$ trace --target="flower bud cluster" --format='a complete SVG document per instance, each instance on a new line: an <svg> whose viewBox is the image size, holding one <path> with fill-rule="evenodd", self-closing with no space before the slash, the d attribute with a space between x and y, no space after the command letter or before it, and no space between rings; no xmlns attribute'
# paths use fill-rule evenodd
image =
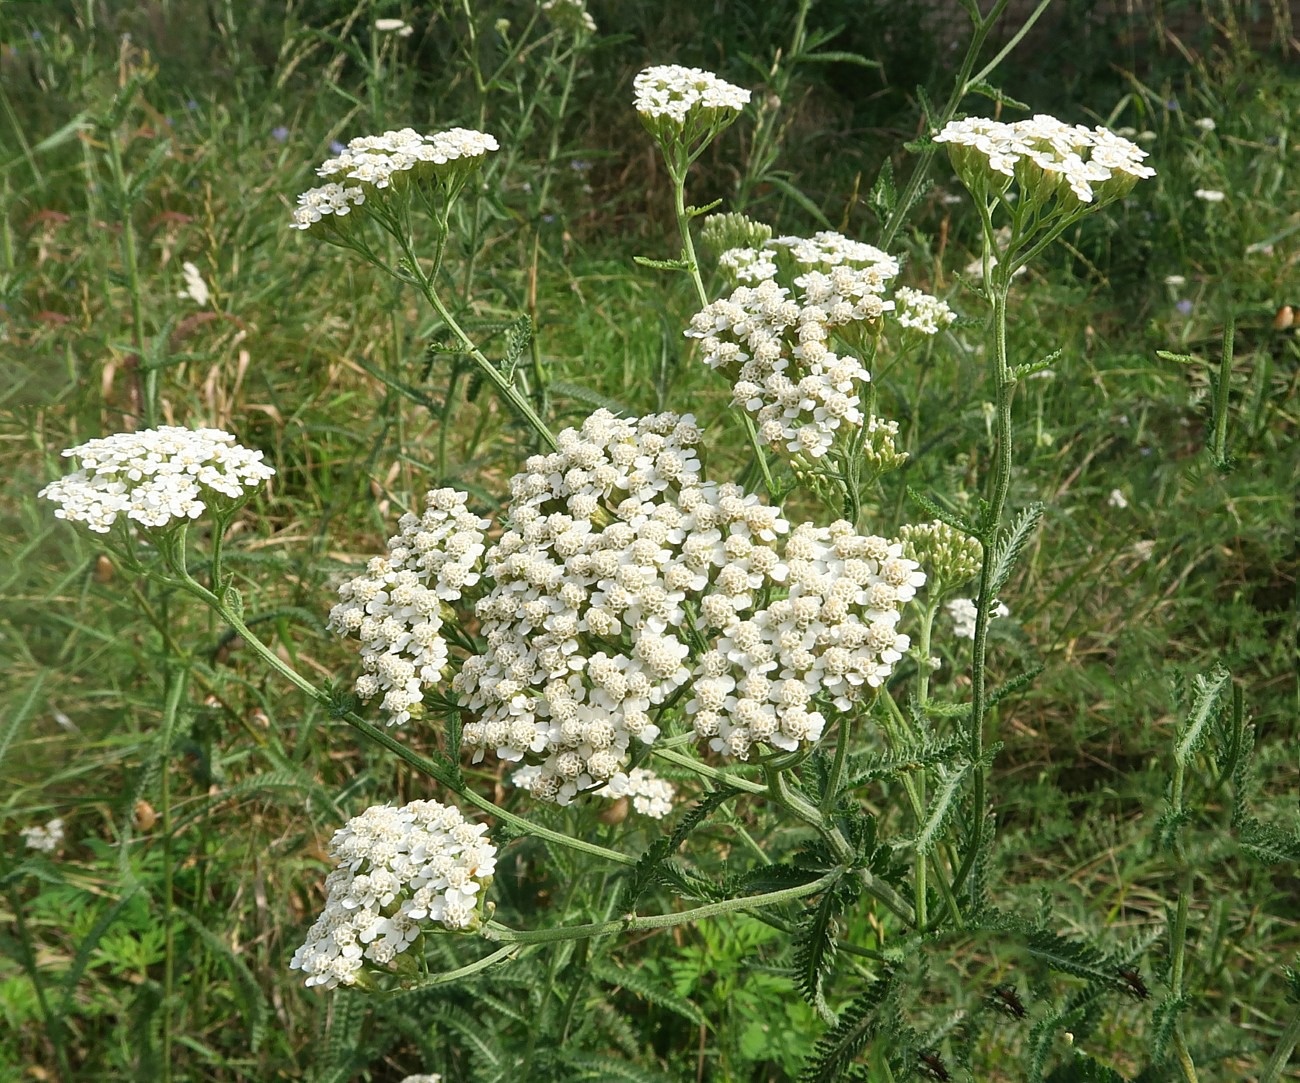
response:
<svg viewBox="0 0 1300 1083"><path fill-rule="evenodd" d="M843 336L863 329L895 306L883 296L889 281L898 274L898 263L878 249L831 233L820 233L810 239L783 237L771 241L762 249L737 249L723 254L721 262L738 276L759 280L755 286L739 286L729 297L713 302L693 317L686 335L700 340L705 363L732 376L734 400L753 416L762 440L791 454L815 460L826 454L841 426L860 427L864 421L858 394L871 376L857 358L831 350L832 333ZM793 291L777 283L776 254L785 252L803 272L793 279Z"/></svg>
<svg viewBox="0 0 1300 1083"><path fill-rule="evenodd" d="M306 230L326 216L342 217L350 212L352 206L364 204L367 198L404 180L434 179L456 189L488 153L498 149L497 140L491 135L474 130L459 128L428 135L407 128L352 139L340 154L323 162L316 172L329 183L300 194L291 227Z"/></svg>
<svg viewBox="0 0 1300 1083"><path fill-rule="evenodd" d="M1066 205L1110 202L1127 194L1139 179L1154 176L1155 170L1141 163L1148 153L1128 140L1100 126L1069 125L1041 113L1029 119L1008 123L974 117L948 123L934 138L936 142L948 144L951 159L960 179L973 192L1005 192L1013 180L1031 205L1042 206L1058 196L1067 199Z"/></svg>
<svg viewBox="0 0 1300 1083"><path fill-rule="evenodd" d="M980 571L982 557L982 547L979 541L940 521L923 524L905 524L900 530L900 537L905 555L924 566L929 577L931 598L967 583Z"/></svg>
<svg viewBox="0 0 1300 1083"><path fill-rule="evenodd" d="M897 421L872 415L866 421L864 438L859 453L866 469L864 473L870 478L877 478L902 466L908 458L908 453L897 449L899 426Z"/></svg>
<svg viewBox="0 0 1300 1083"><path fill-rule="evenodd" d="M494 874L497 848L484 838L487 825L468 822L457 808L421 799L400 807L374 806L349 821L332 839L329 852L338 864L326 879L326 906L289 965L307 974L306 986L354 985L364 959L385 966L418 939L425 921L438 923L451 930L467 929L476 923L481 895Z"/></svg>
<svg viewBox="0 0 1300 1083"><path fill-rule="evenodd" d="M262 462L263 453L240 446L229 432L208 428L193 430L171 426L157 428L96 439L62 452L78 461L81 469L44 487L37 495L60 504L55 517L84 523L94 532L107 534L120 514L146 527L160 528L199 517L209 510L226 511L276 473Z"/></svg>
<svg viewBox="0 0 1300 1083"><path fill-rule="evenodd" d="M770 226L739 213L731 212L710 215L705 218L700 231L701 242L714 252L720 254L736 248L762 249L772 237L773 231Z"/></svg>
<svg viewBox="0 0 1300 1083"><path fill-rule="evenodd" d="M461 598L463 591L479 582L478 562L485 549L484 532L491 524L465 510L466 495L448 488L428 492L422 517L408 512L399 522L400 533L387 541L388 555L371 559L365 573L339 586L340 603L331 610L328 627L344 635L355 635L362 643L361 656L365 673L356 681L355 690L364 700L384 692L382 706L390 726L406 722L425 689L437 683L448 665L448 648L442 633L444 604Z"/></svg>
<svg viewBox="0 0 1300 1083"><path fill-rule="evenodd" d="M897 628L901 607L926 580L917 563L904 557L900 543L856 533L850 524L841 520L826 528L803 523L793 529L767 579L781 584L785 595L731 615L719 606L717 616L707 597L700 608L703 621L719 631L711 649L702 654L692 676L693 698L685 705L697 735L718 752L746 759L756 742L791 751L819 739L826 721L816 703L825 699L842 711L883 682L911 643Z"/></svg>

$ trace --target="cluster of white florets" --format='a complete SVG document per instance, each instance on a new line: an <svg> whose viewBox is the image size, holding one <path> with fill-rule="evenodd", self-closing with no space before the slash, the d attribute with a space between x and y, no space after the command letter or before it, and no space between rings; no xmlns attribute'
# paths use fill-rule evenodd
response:
<svg viewBox="0 0 1300 1083"><path fill-rule="evenodd" d="M475 607L487 651L464 662L452 685L476 720L463 728L462 741L480 760L488 748L507 761L533 760L541 769L529 786L540 798L567 803L577 792L604 786L624 767L632 740L651 744L659 732L649 713L688 678L685 598L707 585L712 563L702 555L688 562L687 547L699 524L687 508L706 507L717 494L701 487L695 446L702 437L692 418L668 414L621 421L603 409L590 417L580 429L561 432L556 452L531 458L512 481L507 530L484 559L489 590ZM754 518L773 519L776 511L763 509Z"/></svg>
<svg viewBox="0 0 1300 1083"><path fill-rule="evenodd" d="M978 617L978 606L972 598L956 598L946 603L945 608L953 623L953 634L959 638L974 639L976 634L976 625ZM996 601L989 615L990 620L1010 616L1010 609L1004 604Z"/></svg>
<svg viewBox="0 0 1300 1083"><path fill-rule="evenodd" d="M466 495L448 488L428 492L423 515L407 514L399 521L400 533L388 540L388 555L371 559L365 573L339 586L340 603L331 610L328 627L345 635L354 635L361 640L364 672L354 687L363 700L384 692L382 707L391 725L407 722L424 689L437 683L447 667L450 655L442 633L444 604L460 599L463 591L479 582L478 562L484 551L484 532L491 524L466 510Z"/></svg>
<svg viewBox="0 0 1300 1083"><path fill-rule="evenodd" d="M847 710L870 689L880 686L909 646L909 638L897 630L901 608L926 581L916 562L903 557L901 544L859 534L845 521L826 528L802 523L789 534L778 563L767 575L783 585L784 596L733 615L721 611L715 621L707 597L701 611L705 622L719 627L719 634L712 648L702 655L692 675L693 698L685 705L697 735L723 754L746 758L756 742L791 751L819 739L826 721L816 704L827 700L840 710Z"/></svg>
<svg viewBox="0 0 1300 1083"><path fill-rule="evenodd" d="M860 427L864 421L858 398L870 375L857 358L831 350L832 335L878 319L895 304L884 297L889 281L898 274L898 263L878 249L828 232L810 239L774 238L763 250L745 249L724 253L723 262L759 284L739 287L726 298L713 302L693 317L686 336L700 339L705 363L733 378L734 401L753 416L762 440L793 455L817 459L827 452L841 426ZM793 279L794 291L778 284L772 252L787 251L802 272Z"/></svg>
<svg viewBox="0 0 1300 1083"><path fill-rule="evenodd" d="M388 188L402 177L461 176L489 153L498 149L497 139L477 130L458 128L428 135L406 128L352 139L338 155L323 162L316 172L329 183L300 194L291 225L295 229L307 229L327 216L346 216L353 206L363 204L369 194Z"/></svg>
<svg viewBox="0 0 1300 1083"><path fill-rule="evenodd" d="M688 121L726 119L734 118L750 100L750 91L734 85L705 70L674 65L650 67L639 73L634 82L635 109L645 119L666 122L679 127L687 125Z"/></svg>
<svg viewBox="0 0 1300 1083"><path fill-rule="evenodd" d="M894 293L895 305L894 318L900 326L928 335L934 335L954 322L957 315L945 302L933 296L909 287L900 287Z"/></svg>
<svg viewBox="0 0 1300 1083"><path fill-rule="evenodd" d="M586 0L545 0L541 5L541 10L556 26L574 33L581 31L595 33L598 25L586 8Z"/></svg>
<svg viewBox="0 0 1300 1083"><path fill-rule="evenodd" d="M358 185L345 185L332 182L325 185L307 190L297 197L298 206L294 210L291 228L305 230L329 215L339 218L349 215L353 207L365 203L365 191Z"/></svg>
<svg viewBox="0 0 1300 1083"><path fill-rule="evenodd" d="M334 627L359 633L385 665L410 662L409 625L423 618L409 598L395 599L396 574L415 564L421 529L431 535L423 551L448 559L417 584L446 604L480 581L461 604L471 604L484 649L462 660L450 684L469 718L460 739L478 763L489 753L519 766L512 780L543 800L565 804L583 792L640 798L651 816L668 810L672 794L646 774L625 773L634 748L657 740L659 711L691 681L694 729L723 753L745 757L756 743L789 750L819 739L825 721L814 701L843 709L885 678L909 643L896 629L901 609L924 579L915 561L905 559L898 543L856 534L847 524L792 529L776 510L734 485L703 481L696 449L703 436L691 417L668 414L622 420L601 409L581 426L559 433L555 452L532 457L512 480L505 532L483 553L482 521L463 515L463 497L444 491L430 495L443 518L406 521L386 560L348 587L351 597L330 619ZM428 667L407 664L391 687L414 702L447 663L445 648ZM400 642L400 658L377 638Z"/></svg>
<svg viewBox="0 0 1300 1083"><path fill-rule="evenodd" d="M638 767L626 773L619 772L598 794L611 799L629 798L635 811L650 818L662 819L671 812L676 791L673 785L650 770Z"/></svg>
<svg viewBox="0 0 1300 1083"><path fill-rule="evenodd" d="M36 825L22 829L20 833L27 847L43 853L52 853L61 845L65 837L64 822L59 818L55 818L42 825Z"/></svg>
<svg viewBox="0 0 1300 1083"><path fill-rule="evenodd" d="M974 117L948 123L935 137L936 142L948 144L952 160L965 185L973 190L1004 189L1014 179L1025 196L1041 203L1067 190L1080 202L1106 201L1126 194L1139 179L1154 176L1155 170L1141 163L1148 153L1134 143L1100 126L1069 125L1041 113L1029 119L1007 123Z"/></svg>
<svg viewBox="0 0 1300 1083"><path fill-rule="evenodd" d="M495 871L497 848L485 839L486 825L467 822L458 809L432 801L415 801L402 807L372 806L334 834L329 851L338 864L325 881L327 896L324 910L289 965L306 973L306 986L353 985L365 959L382 966L407 949L421 934L424 922L434 922L454 931L469 928L477 918L482 892Z"/></svg>
<svg viewBox="0 0 1300 1083"><path fill-rule="evenodd" d="M95 439L61 453L77 460L81 469L44 487L37 495L60 504L55 517L84 523L93 531L106 534L120 515L147 527L160 528L202 516L210 507L227 508L264 483L276 471L262 462L263 453L240 446L233 435L220 430L165 427Z"/></svg>

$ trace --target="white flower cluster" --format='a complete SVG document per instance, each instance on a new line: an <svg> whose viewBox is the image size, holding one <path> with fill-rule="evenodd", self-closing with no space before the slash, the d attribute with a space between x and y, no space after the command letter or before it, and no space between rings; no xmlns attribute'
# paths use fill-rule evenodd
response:
<svg viewBox="0 0 1300 1083"><path fill-rule="evenodd" d="M755 742L790 751L820 738L826 720L813 702L823 696L844 711L868 689L880 686L911 643L897 628L901 608L926 581L916 562L903 557L901 543L857 534L848 522L839 521L826 528L803 523L792 530L779 560L766 577L783 585L785 596L719 620L711 619L710 597L701 604L703 617L722 631L713 648L702 655L692 677L693 698L685 705L697 735L723 754L746 758ZM750 577L754 588L762 577Z"/></svg>
<svg viewBox="0 0 1300 1083"><path fill-rule="evenodd" d="M978 610L974 599L958 598L948 602L945 607L953 623L953 634L960 638L975 639L976 625ZM996 603L989 619L1010 617L1010 611L1004 603Z"/></svg>
<svg viewBox="0 0 1300 1083"><path fill-rule="evenodd" d="M572 33L583 31L595 33L598 25L586 8L586 0L545 0L541 5L541 10L555 25Z"/></svg>
<svg viewBox="0 0 1300 1083"><path fill-rule="evenodd" d="M400 1083L442 1083L442 1078L441 1074L435 1073L420 1074L410 1075L404 1078Z"/></svg>
<svg viewBox="0 0 1300 1083"><path fill-rule="evenodd" d="M62 819L55 818L42 825L34 826L22 829L20 833L27 847L39 852L50 853L57 849L62 843L65 837L64 825Z"/></svg>
<svg viewBox="0 0 1300 1083"><path fill-rule="evenodd" d="M622 421L602 409L577 430L563 430L555 453L532 457L512 480L508 528L484 560L490 590L474 607L488 650L465 661L452 686L476 720L464 726L462 741L480 761L488 747L507 762L533 757L540 770L524 779L539 798L567 803L577 792L606 785L624 767L633 738L649 745L660 732L648 713L688 679L685 597L707 586L721 532L713 531L709 547L688 549L703 520L716 527L719 492L701 487L695 445L702 437L692 418L667 414ZM763 531L777 513L752 502L736 511Z"/></svg>
<svg viewBox="0 0 1300 1083"><path fill-rule="evenodd" d="M378 136L365 136L352 139L338 156L325 160L316 172L329 183L300 194L291 225L295 229L306 229L326 216L344 216L356 205L364 204L368 193L389 188L399 177L440 175L477 162L499 146L494 136L471 129L458 128L428 135L407 128L385 132Z"/></svg>
<svg viewBox="0 0 1300 1083"><path fill-rule="evenodd" d="M897 261L872 246L825 231L810 239L787 237L772 239L763 250L739 249L724 253L723 264L759 280L757 286L739 286L729 297L715 301L693 317L686 336L700 339L705 363L732 376L734 401L754 416L761 439L774 447L811 458L822 457L830 447L840 425L861 426L864 419L858 404L861 385L871 380L868 372L854 356L835 353L828 345L833 332L846 333L853 325L878 319L895 304L883 296L889 283L900 271ZM775 282L776 265L770 253L785 250L803 272L793 279L794 292Z"/></svg>
<svg viewBox="0 0 1300 1083"><path fill-rule="evenodd" d="M407 949L422 932L422 921L437 922L454 931L471 927L476 919L481 896L495 870L497 848L483 838L487 825L467 822L457 808L419 799L402 807L374 806L349 821L331 840L330 853L338 864L326 879L326 907L293 957L289 967L305 972L307 986L353 985L365 959L382 966Z"/></svg>
<svg viewBox="0 0 1300 1083"><path fill-rule="evenodd" d="M1125 194L1138 179L1154 176L1155 170L1141 163L1148 153L1132 142L1100 126L1069 125L1041 113L1029 119L1007 123L976 117L950 122L934 137L936 142L948 144L955 167L966 185L980 190L991 172L1002 178L1001 186L1015 179L1029 197L1044 202L1065 185L1081 203L1091 203L1098 194L1108 199Z"/></svg>
<svg viewBox="0 0 1300 1083"><path fill-rule="evenodd" d="M819 739L825 722L813 699L842 708L884 679L909 643L896 629L900 610L926 578L895 542L857 535L848 525L792 527L773 509L734 485L703 481L695 448L703 437L691 417L668 414L622 420L603 410L557 436L557 451L532 457L512 480L506 531L482 556L473 614L485 649L461 662L450 684L468 717L460 738L477 763L489 752L519 765L512 780L543 800L566 804L583 791L641 798L648 815L664 814L671 805L670 787L645 773L624 774L634 742L651 745L660 733L654 716L689 683L695 732L726 754L745 756L756 742L789 750ZM415 649L405 633L422 611L409 597L395 598L396 575L413 565L420 545L445 588L448 567L456 567L452 591L471 588L484 525L476 519L449 526L465 499L443 491L429 495L442 519L409 520L384 561L348 587L352 595L330 620L335 627L400 643L398 659L375 638L370 650L404 679L391 684L406 712L447 661L441 653L428 668L405 666ZM402 611L389 633L381 629L396 607ZM435 590L431 572L418 585Z"/></svg>
<svg viewBox="0 0 1300 1083"><path fill-rule="evenodd" d="M340 602L330 612L329 627L345 635L354 635L361 640L364 672L354 687L363 700L384 692L382 704L390 726L410 719L412 707L421 701L423 688L438 683L448 663L448 647L442 635L444 603L460 599L463 591L479 582L478 562L484 551L484 532L491 524L465 510L466 495L448 488L428 492L423 516L408 513L399 521L400 533L388 540L388 555L370 560L366 573L339 586Z"/></svg>
<svg viewBox="0 0 1300 1083"><path fill-rule="evenodd" d="M671 812L676 791L672 784L656 775L653 771L638 767L627 773L619 772L597 795L613 799L629 797L635 811L655 819L662 819Z"/></svg>
<svg viewBox="0 0 1300 1083"><path fill-rule="evenodd" d="M894 316L899 325L929 335L934 335L955 321L956 315L945 302L921 291L906 287L899 287L894 294L896 305Z"/></svg>
<svg viewBox="0 0 1300 1083"><path fill-rule="evenodd" d="M240 446L233 435L210 427L194 430L168 426L96 439L61 453L77 459L81 469L48 485L37 495L60 504L55 517L84 523L94 532L107 533L120 514L147 527L161 528L182 520L199 518L212 502L222 507L239 500L276 473L262 462L263 453Z"/></svg>
<svg viewBox="0 0 1300 1083"><path fill-rule="evenodd" d="M635 110L644 117L667 121L677 126L684 126L689 119L706 118L737 113L750 101L751 92L727 82L716 75L701 69L669 65L649 67L638 74L634 81Z"/></svg>
<svg viewBox="0 0 1300 1083"><path fill-rule="evenodd" d="M349 214L354 205L362 205L365 201L365 192L359 185L347 186L332 182L323 186L312 188L300 194L297 198L298 205L294 211L290 228L306 230L326 216L344 217Z"/></svg>

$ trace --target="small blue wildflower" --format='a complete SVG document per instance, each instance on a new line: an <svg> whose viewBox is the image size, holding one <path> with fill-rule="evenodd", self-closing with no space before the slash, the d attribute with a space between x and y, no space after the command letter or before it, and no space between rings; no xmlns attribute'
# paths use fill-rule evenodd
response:
<svg viewBox="0 0 1300 1083"><path fill-rule="evenodd" d="M332 140L330 143L330 149L331 153L337 156L342 154L346 148L345 144L337 140Z"/></svg>
<svg viewBox="0 0 1300 1083"><path fill-rule="evenodd" d="M289 135L288 127L280 126L273 128L270 134L277 142L284 143L287 139Z"/></svg>
<svg viewBox="0 0 1300 1083"><path fill-rule="evenodd" d="M1165 107L1167 111L1176 111L1180 109L1180 106L1176 98L1171 98L1165 102Z"/></svg>
<svg viewBox="0 0 1300 1083"><path fill-rule="evenodd" d="M42 40L43 36L42 32L38 29L35 29L30 32L30 39L34 41Z"/></svg>
<svg viewBox="0 0 1300 1083"><path fill-rule="evenodd" d="M1178 301L1175 306L1178 312L1184 315L1188 315L1192 312L1193 304L1191 300L1185 298Z"/></svg>
<svg viewBox="0 0 1300 1083"><path fill-rule="evenodd" d="M199 107L199 103L194 99L189 99L185 104L186 111L196 111Z"/></svg>

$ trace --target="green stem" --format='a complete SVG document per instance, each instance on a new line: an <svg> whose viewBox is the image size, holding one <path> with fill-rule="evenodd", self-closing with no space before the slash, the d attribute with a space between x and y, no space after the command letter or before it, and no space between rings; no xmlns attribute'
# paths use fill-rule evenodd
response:
<svg viewBox="0 0 1300 1083"><path fill-rule="evenodd" d="M701 309L710 303L704 286L690 229L690 219L686 211L685 198L686 169L682 164L669 161L669 168L673 183L675 212L683 248L683 256L688 265Z"/></svg>
<svg viewBox="0 0 1300 1083"><path fill-rule="evenodd" d="M60 1079L65 1083L72 1083L72 1076L64 1042L65 1032L62 1020L50 1007L40 976L32 939L24 916L22 904L15 887L11 884L6 892L13 912L21 950L20 962L34 988L47 1035L53 1048L58 1065Z"/></svg>
<svg viewBox="0 0 1300 1083"><path fill-rule="evenodd" d="M1215 465L1221 468L1226 466L1227 431L1235 325L1234 313L1229 307L1225 324L1219 373L1214 388L1214 427L1212 453Z"/></svg>
<svg viewBox="0 0 1300 1083"><path fill-rule="evenodd" d="M502 399L523 418L542 442L551 450L557 446L555 438L547 425L537 414L528 399L481 351L452 315L440 298L433 284L432 278L426 275L408 240L403 240L402 244L411 274L410 279L421 291L446 325L460 341L468 355L482 374L497 390Z"/></svg>
<svg viewBox="0 0 1300 1083"><path fill-rule="evenodd" d="M1290 1019L1259 1078L1257 1083L1275 1083L1291 1058L1291 1054L1300 1038L1300 1007L1297 1007Z"/></svg>
<svg viewBox="0 0 1300 1083"><path fill-rule="evenodd" d="M692 771L701 776L722 785L743 791L751 794L766 795L769 787L742 778L735 774L715 768L696 759L665 748L652 747L651 752L657 757Z"/></svg>
<svg viewBox="0 0 1300 1083"><path fill-rule="evenodd" d="M1003 263L993 269L994 279L991 284L995 345L992 376L996 402L995 456L991 495L981 529L982 555L971 676L971 704L968 726L969 755L973 773L971 820L967 850L953 883L954 892L960 890L973 865L983 834L986 780L986 768L983 763L984 743L983 723L987 708L986 671L989 626L996 601L991 595L997 537L1004 513L1011 479L1013 437L1011 407L1014 390L1007 353L1007 306L1011 269ZM986 246L992 242L986 233Z"/></svg>
<svg viewBox="0 0 1300 1083"><path fill-rule="evenodd" d="M614 920L557 928L533 930L514 930L495 922L488 922L483 931L484 938L498 942L528 944L584 939L619 932L666 928L707 919L725 913L776 905L813 895L831 886L847 872L846 868L838 867L823 876L809 883L764 894L727 899L675 913L645 916L628 915Z"/></svg>
<svg viewBox="0 0 1300 1083"><path fill-rule="evenodd" d="M121 228L121 248L132 317L132 339L139 367L143 372L141 409L145 426L152 427L157 424L157 392L158 370L150 364L145 341L142 295L138 265L137 242L131 205L128 201L129 191L117 132L110 128L105 135Z"/></svg>
<svg viewBox="0 0 1300 1083"><path fill-rule="evenodd" d="M160 742L160 814L163 843L163 924L165 944L161 1037L162 1057L161 1072L163 1083L169 1083L172 1077L173 1005L175 986L174 893L174 861L170 778L171 774L171 756L180 702L188 682L189 669L184 659L173 657L167 660L166 688Z"/></svg>
<svg viewBox="0 0 1300 1083"><path fill-rule="evenodd" d="M1008 5L1009 0L998 0L989 14L974 21L972 36L963 59L951 94L934 123L939 130L952 119L969 91L972 82L971 75L979 53L992 28ZM940 144L930 143L919 152L916 163L905 187L883 227L876 244L887 252L902 225L928 176L931 164L939 149Z"/></svg>
<svg viewBox="0 0 1300 1083"><path fill-rule="evenodd" d="M843 713L838 720L835 754L820 805L820 811L824 818L832 814L839 794L840 785L847 756L847 750L852 738L852 728L853 714Z"/></svg>

